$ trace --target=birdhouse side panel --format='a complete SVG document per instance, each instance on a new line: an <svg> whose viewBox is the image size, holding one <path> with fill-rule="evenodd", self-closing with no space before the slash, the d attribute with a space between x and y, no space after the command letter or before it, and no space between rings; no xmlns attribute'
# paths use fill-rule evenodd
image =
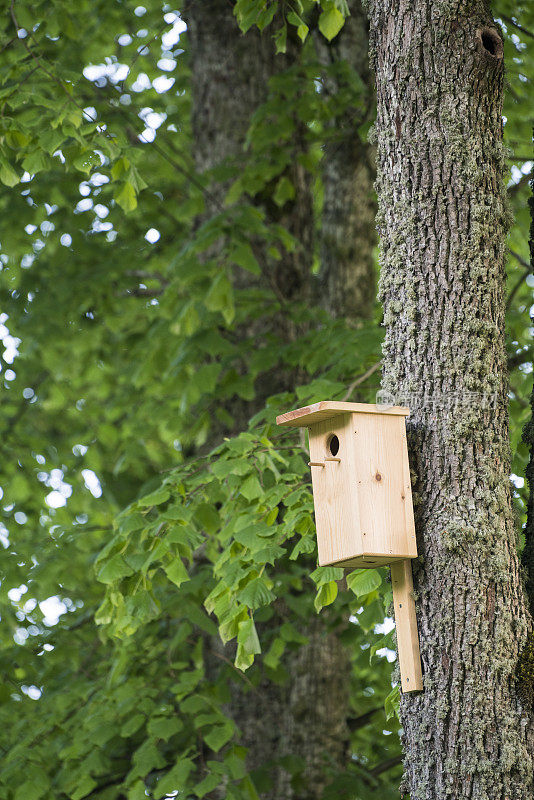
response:
<svg viewBox="0 0 534 800"><path fill-rule="evenodd" d="M360 533L358 498L354 477L354 449L352 445L352 434L351 413L344 415L340 415L311 426L309 435L311 468L318 547L318 560L320 566L330 565L362 556L362 539Z"/></svg>
<svg viewBox="0 0 534 800"><path fill-rule="evenodd" d="M373 414L353 414L352 421L355 474L358 490L358 502L364 554L381 555L387 558L412 558L417 555L405 426L404 417Z"/></svg>

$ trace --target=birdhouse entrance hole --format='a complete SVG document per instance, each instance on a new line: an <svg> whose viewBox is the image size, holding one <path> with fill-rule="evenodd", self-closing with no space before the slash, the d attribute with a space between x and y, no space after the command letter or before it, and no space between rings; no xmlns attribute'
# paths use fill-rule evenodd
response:
<svg viewBox="0 0 534 800"><path fill-rule="evenodd" d="M336 456L339 451L339 439L337 435L333 434L328 437L327 443L327 447L332 456Z"/></svg>

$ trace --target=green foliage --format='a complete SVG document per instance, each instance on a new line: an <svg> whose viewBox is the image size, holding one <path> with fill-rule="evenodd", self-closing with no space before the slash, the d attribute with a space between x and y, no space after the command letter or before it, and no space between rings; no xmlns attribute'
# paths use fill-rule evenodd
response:
<svg viewBox="0 0 534 800"><path fill-rule="evenodd" d="M294 0L290 3L285 0L237 0L234 7L234 12L241 30L245 33L255 25L261 31L269 27L281 24L274 34L277 52L282 53L286 52L288 25L295 29L297 35L301 42L305 42L312 27L316 26L328 42L335 38L342 28L346 17L350 15L347 0Z"/></svg>
<svg viewBox="0 0 534 800"><path fill-rule="evenodd" d="M518 692L524 703L526 708L532 708L534 705L534 633L530 632L526 644L520 656L517 667L517 672Z"/></svg>
<svg viewBox="0 0 534 800"><path fill-rule="evenodd" d="M248 774L241 733L229 714L230 701L242 691L250 703L261 687L287 685L291 657L307 644L310 619L337 632L352 656L350 715L357 718L380 709L350 736L353 758L345 771L331 775L324 798L395 798L398 769L373 777L371 768L400 754L394 715L399 690L391 690L392 635L380 633L391 591L382 572L317 568L307 453L297 432L281 432L273 423L278 412L326 397L342 399L352 381L379 360L381 333L377 323L355 326L329 318L315 303L285 303L273 290L269 276L301 247L278 216L291 210L300 190L292 179L295 140L303 143L297 157L313 189L313 225L320 226L322 157L336 117L362 102L362 82L347 64L318 65L309 30L333 39L348 11L345 2L237 2L234 9L242 29L263 28L283 53L289 38L307 39L300 59L272 79L264 104L250 112L247 142L239 158L216 175L196 175L190 121L191 91L187 36L178 37L180 19L174 10L151 0L142 6L127 2L17 2L12 5L20 35L9 13L2 20L0 156L2 231L0 291L4 357L2 364L2 561L0 650L3 680L0 690L3 760L0 793L6 800L84 798L158 798L175 791L202 798L223 786L228 799L255 798L262 778ZM523 153L530 86L512 72L506 126L518 139L515 156ZM512 437L517 475L526 456L518 441L530 377L525 364L512 374ZM521 282L509 308L511 357L528 347L528 284ZM509 247L527 259L523 208L525 185L510 193L517 218ZM531 56L507 33L508 61L531 75ZM359 385L351 400L373 401L377 375ZM341 87L334 98L319 90L330 73ZM512 289L525 269L512 256L509 277ZM206 187L215 183L225 204L214 204ZM288 767L298 776L298 761L288 752ZM521 8L523 23L530 25L531 11ZM153 129L146 125L147 113L157 115Z"/></svg>

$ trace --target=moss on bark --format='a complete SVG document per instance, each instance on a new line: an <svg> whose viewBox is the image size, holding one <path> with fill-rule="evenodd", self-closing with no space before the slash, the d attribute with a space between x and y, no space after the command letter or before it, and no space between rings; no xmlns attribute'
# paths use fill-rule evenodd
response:
<svg viewBox="0 0 534 800"><path fill-rule="evenodd" d="M516 689L516 665L532 624L523 592L509 488L510 459L508 433L506 360L504 330L505 239L510 217L503 180L504 158L501 123L503 67L499 33L484 2L373 0L369 5L378 102L377 116L379 227L381 242L381 296L386 326L383 389L411 407L409 439L415 486L418 545L422 558L413 563L425 687L423 694L403 697L401 705L405 752L405 785L413 800L494 800L531 798L533 790L534 719ZM490 31L491 43L480 31Z"/></svg>

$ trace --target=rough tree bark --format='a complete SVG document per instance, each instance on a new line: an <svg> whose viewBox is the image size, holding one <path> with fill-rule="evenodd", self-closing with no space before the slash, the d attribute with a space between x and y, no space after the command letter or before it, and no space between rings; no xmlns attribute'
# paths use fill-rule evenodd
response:
<svg viewBox="0 0 534 800"><path fill-rule="evenodd" d="M373 250L376 243L375 219L376 215L375 174L375 148L359 136L357 129L374 110L374 89L368 58L368 21L359 0L350 0L349 5L350 14L340 32L332 42L328 42L320 35L316 36L319 59L326 65L344 61L357 72L365 89L360 108L348 107L332 121L333 135L324 150L323 167L324 206L321 223L319 284L322 304L332 316L359 320L371 318L376 296L376 280ZM340 81L331 76L325 79L325 89L332 96L339 91Z"/></svg>
<svg viewBox="0 0 534 800"><path fill-rule="evenodd" d="M530 613L534 618L534 386L531 397L531 417L525 428L523 438L530 449L530 457L526 472L526 476L529 492L527 504L527 520L525 530L525 546L522 556L522 562L526 575L526 588L530 606ZM530 261L531 267L534 271L534 178L531 182L532 193L529 202L531 218L530 233ZM534 674L531 674L532 694L534 694ZM534 655L534 641L533 643L533 657ZM532 666L534 671L534 663Z"/></svg>
<svg viewBox="0 0 534 800"><path fill-rule="evenodd" d="M523 439L530 449L530 456L526 471L528 493L527 506L527 517L524 531L525 537L525 544L522 555L522 565L524 570L526 582L526 592L531 614L534 619L534 386L533 388L530 401L531 411L531 417L523 432ZM534 711L534 631L531 631L526 644L521 654L518 670L519 684L519 690L525 703L530 704ZM530 183L532 191L529 203L531 217L530 232L530 264L534 269L534 178Z"/></svg>
<svg viewBox="0 0 534 800"><path fill-rule="evenodd" d="M371 0L369 7L378 104L377 115L379 230L381 241L381 289L386 327L383 386L394 398L411 406L410 428L420 557L414 572L424 674L424 693L404 696L401 706L405 749L405 784L413 800L526 800L533 796L534 721L532 711L517 693L516 664L532 624L521 583L510 503L506 364L504 342L504 254L508 216L503 181L504 159L502 136L503 47L500 33L483 0L466 3L458 0Z"/></svg>

